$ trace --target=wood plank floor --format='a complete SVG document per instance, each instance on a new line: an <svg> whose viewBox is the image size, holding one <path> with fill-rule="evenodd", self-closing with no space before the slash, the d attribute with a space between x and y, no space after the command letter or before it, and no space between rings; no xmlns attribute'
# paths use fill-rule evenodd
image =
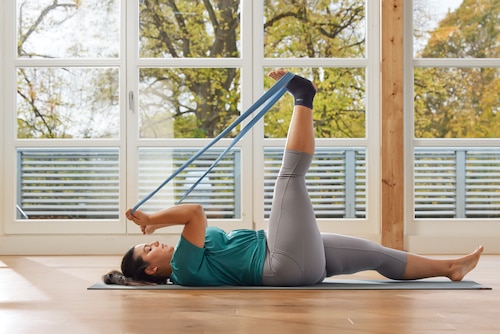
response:
<svg viewBox="0 0 500 334"><path fill-rule="evenodd" d="M120 260L120 256L0 256L0 333L146 333L154 331L164 333L288 333L475 333L500 333L500 256L484 255L475 270L465 278L493 287L491 291L349 291L344 290L284 291L198 291L114 291L108 290L90 291L86 288L96 282L109 270L117 268ZM347 278L380 278L376 273L364 272Z"/></svg>

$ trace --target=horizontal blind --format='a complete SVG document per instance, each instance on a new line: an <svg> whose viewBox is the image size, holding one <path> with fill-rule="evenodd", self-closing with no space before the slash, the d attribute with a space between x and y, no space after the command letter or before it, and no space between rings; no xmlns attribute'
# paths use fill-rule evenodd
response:
<svg viewBox="0 0 500 334"><path fill-rule="evenodd" d="M306 183L317 218L364 218L366 214L366 173L365 150L361 148L317 148L309 170L306 176ZM269 219L273 197L274 187L282 162L283 148L266 148L264 154L264 217Z"/></svg>
<svg viewBox="0 0 500 334"><path fill-rule="evenodd" d="M466 181L465 186L466 192L465 213L468 218L496 218L500 217L500 150L468 150L466 156Z"/></svg>
<svg viewBox="0 0 500 334"><path fill-rule="evenodd" d="M446 149L432 150L415 149L414 168L414 179L415 217L418 218L432 217L437 218L453 218L456 214L456 176L455 151Z"/></svg>
<svg viewBox="0 0 500 334"><path fill-rule="evenodd" d="M17 202L18 218L31 219L115 219L119 217L119 170L118 161L119 155L117 149L79 149L19 149L18 154L18 198ZM208 218L239 218L241 214L240 191L241 187L240 150L234 149L228 153L200 183L183 202L186 203L198 203L204 205ZM139 197L143 198L155 189L169 176L197 152L199 148L139 148ZM208 168L222 152L222 149L211 149L201 156L141 207L142 210L151 212L160 210L174 204L184 193Z"/></svg>
<svg viewBox="0 0 500 334"><path fill-rule="evenodd" d="M481 148L421 148L415 148L414 155L414 212L415 218L496 218L500 217L500 149L496 148L487 149Z"/></svg>
<svg viewBox="0 0 500 334"><path fill-rule="evenodd" d="M107 219L118 218L119 212L119 154L118 149L111 148L67 149L41 149L32 148L28 149L18 149L18 199L17 204L18 218L43 219Z"/></svg>
<svg viewBox="0 0 500 334"><path fill-rule="evenodd" d="M208 218L223 218L232 219L241 217L240 191L241 187L241 154L239 149L233 149L228 152L206 177L202 180L182 203L197 203L203 205ZM199 148L139 148L139 198L143 198L155 189L195 154L199 151ZM211 148L203 154L143 205L141 209L147 211L157 211L172 205L180 199L185 192L210 167L223 151L223 148Z"/></svg>

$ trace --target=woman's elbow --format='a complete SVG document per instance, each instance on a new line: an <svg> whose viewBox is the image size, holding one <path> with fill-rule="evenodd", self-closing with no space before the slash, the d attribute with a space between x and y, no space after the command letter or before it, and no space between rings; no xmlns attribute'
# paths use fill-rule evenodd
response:
<svg viewBox="0 0 500 334"><path fill-rule="evenodd" d="M207 223L206 214L204 209L202 205L198 204L192 204L191 210L192 212L193 217L194 217L198 220L203 221L206 227Z"/></svg>

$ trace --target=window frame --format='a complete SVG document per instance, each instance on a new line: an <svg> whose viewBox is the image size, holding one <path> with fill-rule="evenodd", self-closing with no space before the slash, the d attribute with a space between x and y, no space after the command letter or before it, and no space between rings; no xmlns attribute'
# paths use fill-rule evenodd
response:
<svg viewBox="0 0 500 334"><path fill-rule="evenodd" d="M364 58L276 59L263 57L263 0L255 1L241 0L241 32L251 43L242 45L241 58L219 59L139 59L138 54L138 23L135 19L138 10L137 1L120 0L121 8L120 57L116 59L55 59L51 60L29 59L18 59L12 46L16 44L15 20L16 7L15 0L7 0L0 4L3 20L1 35L2 80L0 84L4 110L16 110L16 67L21 66L117 66L120 71L120 138L110 140L47 140L43 139L29 140L15 139L16 113L1 113L3 132L1 139L4 162L1 176L3 185L2 200L3 232L8 246L14 246L11 251L34 253L47 252L59 253L58 246L46 245L39 250L36 245L21 250L16 245L17 240L40 240L40 244L50 243L63 238L74 245L67 248L86 253L95 252L92 245L95 240L110 241L110 245L96 251L100 253L121 251L123 245L143 238L136 226L125 219L123 209L137 203L137 164L132 163L138 156L136 148L144 144L153 147L165 146L194 147L193 139L168 139L162 140L138 139L135 116L128 106L128 93L133 92L138 97L138 68L143 67L238 67L241 71L242 93L241 97L242 111L250 106L264 91L262 80L263 69L271 67L357 67L365 69L366 81L366 138L348 139L316 139L317 147L366 147L367 163L366 205L367 215L365 219L318 219L318 225L322 231L363 236L376 241L380 241L380 96L379 92L380 68L380 8L377 2L366 0L366 54ZM36 221L20 222L15 220L15 196L7 196L16 190L16 148L27 147L120 147L120 208L119 219L91 221L87 220ZM227 229L244 228L265 229L268 223L263 217L263 169L264 147L283 147L286 139L264 139L261 121L235 146L241 149L243 173L252 176L242 178L242 218L237 220L212 220L208 223ZM181 228L175 227L162 233L168 238L179 233ZM195 145L201 147L211 139L197 139ZM214 147L227 147L227 140L223 140Z"/></svg>
<svg viewBox="0 0 500 334"><path fill-rule="evenodd" d="M127 24L128 51L127 64L127 72L128 82L127 93L131 92L137 97L139 96L139 68L183 68L238 68L241 72L241 93L240 102L242 106L242 112L253 103L251 88L247 86L251 79L252 67L250 53L245 51L252 46L241 42L242 48L240 58L163 58L159 59L145 58L140 58L138 44L139 39L138 14L138 6L136 1L127 1L127 17L131 18ZM131 121L127 122L127 148L129 157L127 188L132 190L127 193L127 203L131 206L135 205L139 200L137 192L139 182L138 177L138 164L132 163L138 159L138 147L197 147L201 148L211 142L211 138L204 139L178 138L163 138L157 139L139 138L138 132L138 98L135 98L133 110L127 109L128 117ZM251 201L248 194L252 192L252 180L247 177L242 177L241 192L241 219L210 219L210 224L216 225L227 230L242 228L252 228ZM252 161L252 151L248 148L251 142L251 131L233 147L241 150L241 175L251 173L252 168L244 161ZM243 13L251 13L251 4L247 1L241 1L241 36L252 36L252 20L247 18ZM162 234L179 234L182 230L181 225L158 231ZM127 221L126 226L128 233L138 233L137 228L133 222ZM213 148L227 147L231 140L223 138ZM241 126L245 126L250 120L245 120Z"/></svg>
<svg viewBox="0 0 500 334"><path fill-rule="evenodd" d="M125 160L126 155L122 153L125 142L125 127L126 123L123 117L123 106L126 105L125 92L126 82L125 69L125 29L120 30L120 56L114 59L107 58L101 59L86 58L82 59L26 59L17 57L15 45L17 40L16 25L16 1L12 0L3 3L5 16L5 43L2 43L8 52L3 52L6 56L3 80L5 87L6 95L4 107L6 111L16 110L16 70L20 67L58 68L63 67L114 67L119 69L119 87L120 123L119 128L120 136L115 139L18 139L16 133L16 114L12 112L3 112L5 136L4 152L5 170L5 189L6 193L16 193L17 189L16 180L17 169L16 150L24 147L29 148L51 147L56 148L85 148L90 147L119 148L119 204L121 208L125 206L124 190L126 181L124 177L126 169ZM119 219L85 220L78 219L49 221L44 219L35 219L27 221L16 220L15 205L16 196L6 196L5 205L8 210L4 210L4 230L6 234L95 234L97 230L101 233L126 233L125 227L123 223L124 213L119 212ZM119 0L120 6L120 24L125 27L125 0Z"/></svg>
<svg viewBox="0 0 500 334"><path fill-rule="evenodd" d="M433 252L438 253L461 252L463 248L472 249L477 246L476 241L480 237L482 242L493 241L500 236L500 229L498 225L498 219L492 218L475 219L471 218L444 218L440 219L430 218L415 218L414 212L415 208L414 165L414 148L434 148L438 147L449 148L483 148L500 147L500 138L464 138L448 139L438 138L434 139L424 138L414 138L414 68L439 67L462 68L487 67L500 68L500 58L414 58L413 45L413 0L406 0L404 8L404 67L405 71L404 78L404 102L405 114L404 121L407 134L404 139L405 155L404 169L406 174L405 181L405 231L407 247L413 251L420 252Z"/></svg>
<svg viewBox="0 0 500 334"><path fill-rule="evenodd" d="M263 1L254 1L254 15L255 34L253 51L255 64L254 79L254 91L258 94L262 93L261 74L265 68L312 67L338 68L347 67L364 68L366 79L366 131L365 138L345 139L338 139L322 138L316 139L316 147L362 147L366 149L367 180L366 187L366 219L316 219L321 232L330 232L363 236L376 241L380 241L380 156L379 152L380 140L380 96L379 91L380 65L380 8L377 2L367 0L365 13L366 17L366 53L364 58L264 58L264 34L262 22L263 12ZM283 148L285 143L285 138L264 139L263 132L263 125L259 124L254 131L255 168L259 171L254 176L255 183L254 208L255 225L257 229L266 229L268 220L261 218L264 211L264 203L262 196L264 189L263 169L264 165L264 148Z"/></svg>

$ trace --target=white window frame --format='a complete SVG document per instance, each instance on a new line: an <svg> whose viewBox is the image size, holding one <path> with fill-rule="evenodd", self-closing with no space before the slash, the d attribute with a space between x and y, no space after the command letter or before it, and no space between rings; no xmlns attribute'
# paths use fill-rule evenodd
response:
<svg viewBox="0 0 500 334"><path fill-rule="evenodd" d="M4 149L5 183L4 192L16 194L16 172L17 167L16 150L23 147L52 147L56 148L79 147L110 147L119 149L120 196L119 203L120 207L125 207L125 196L126 154L123 154L125 146L126 120L122 117L126 103L126 88L125 58L125 29L120 30L120 57L115 59L18 59L15 46L17 41L16 22L16 5L14 0L10 0L2 3L5 7L2 12L6 13L5 21L5 41L1 44L6 46L8 52L4 53L6 57L3 80L5 86L4 114L4 127L5 145ZM11 111L16 109L16 67L32 67L115 67L119 68L120 101L120 137L116 139L110 139L102 140L98 139L84 140L60 139L16 139L16 115ZM74 219L57 221L35 219L23 222L16 220L15 203L16 196L6 196L5 200L4 221L4 233L9 234L69 234L122 233L126 232L123 222L125 218L124 212L119 212L119 219L99 220L100 221ZM121 0L121 11L125 10L126 0ZM121 23L125 28L125 15L121 15Z"/></svg>
<svg viewBox="0 0 500 334"><path fill-rule="evenodd" d="M422 139L414 137L414 106L413 102L414 90L414 68L421 67L456 67L460 68L483 67L500 67L500 59L496 58L474 59L464 58L460 59L452 58L445 59L425 58L414 58L413 51L413 0L405 0L404 7L404 61L405 75L404 79L405 95L405 115L404 119L406 132L405 139L405 217L406 246L409 250L419 253L458 253L470 251L481 243L490 251L496 251L500 250L498 243L500 236L500 227L498 219L414 219L414 208L415 194L414 187L414 147L500 147L500 138L492 139Z"/></svg>

